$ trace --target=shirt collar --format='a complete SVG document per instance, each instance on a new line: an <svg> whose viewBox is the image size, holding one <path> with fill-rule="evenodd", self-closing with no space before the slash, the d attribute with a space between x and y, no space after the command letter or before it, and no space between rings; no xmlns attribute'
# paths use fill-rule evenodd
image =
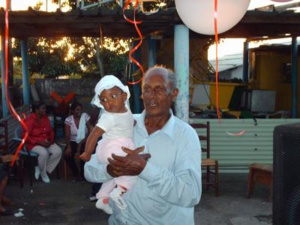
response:
<svg viewBox="0 0 300 225"><path fill-rule="evenodd" d="M173 139L175 138L174 135L175 115L174 117L172 110L170 108L170 111L169 111L171 115L168 121L167 122L160 131L163 132L169 136ZM140 129L146 130L144 131L147 132L145 126L144 122L145 120L145 109L141 114L135 115L136 125Z"/></svg>

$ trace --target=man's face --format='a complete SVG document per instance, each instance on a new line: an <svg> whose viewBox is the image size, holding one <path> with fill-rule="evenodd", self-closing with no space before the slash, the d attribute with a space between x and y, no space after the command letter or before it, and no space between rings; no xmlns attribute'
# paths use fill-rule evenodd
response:
<svg viewBox="0 0 300 225"><path fill-rule="evenodd" d="M142 98L144 102L145 111L147 116L160 116L167 115L169 114L169 110L178 93L178 90L171 91L170 86L170 84L166 82L163 76L159 74L152 74L145 79L142 88Z"/></svg>

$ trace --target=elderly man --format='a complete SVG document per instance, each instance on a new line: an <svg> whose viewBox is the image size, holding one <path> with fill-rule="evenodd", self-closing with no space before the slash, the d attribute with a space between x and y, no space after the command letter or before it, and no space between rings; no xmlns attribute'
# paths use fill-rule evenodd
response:
<svg viewBox="0 0 300 225"><path fill-rule="evenodd" d="M154 66L147 71L144 77L142 88L142 96L145 110L140 114L135 116L134 138L135 146L140 147L135 150L124 148L122 150L129 154L124 157L114 155L109 159L110 165L101 167L94 155L89 162L85 164L85 173L86 179L92 182L103 182L112 177L127 175L138 176L137 181L133 188L123 194L122 199L126 204L127 208L121 208L113 201L108 202L113 209L113 213L109 219L109 225L164 225L171 224L173 225L194 224L194 207L200 201L201 193L201 164L200 145L198 137L194 129L184 122L174 116L171 107L178 94L178 90L176 86L176 77L172 71L163 67Z"/></svg>

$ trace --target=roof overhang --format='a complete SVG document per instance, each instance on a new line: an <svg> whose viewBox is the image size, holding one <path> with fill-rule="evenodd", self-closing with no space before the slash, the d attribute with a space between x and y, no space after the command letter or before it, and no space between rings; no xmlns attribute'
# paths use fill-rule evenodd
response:
<svg viewBox="0 0 300 225"><path fill-rule="evenodd" d="M87 36L88 37L99 37L100 34L106 37L132 38L139 37L134 25L126 21L121 8L111 10L99 8L96 10L81 10L79 9L64 13L60 11L50 12L37 11L30 8L26 11L9 11L9 36L17 38L38 37L60 37L64 36L75 37ZM234 27L228 31L218 36L221 38L240 38L257 39L267 36L270 38L275 38L286 37L286 33L292 36L300 36L300 13L295 13L292 11L279 12L247 11L242 20ZM160 10L156 13L148 15L141 12L137 13L136 20L142 21L139 27L143 36L148 37L154 35L160 35L166 38L173 37L174 33L174 26L177 24L183 24L175 8L170 8L166 10ZM0 10L0 22L1 34L3 34L5 23L5 11L2 7ZM190 34L191 38L198 37L209 38L210 36L198 34L191 31ZM126 10L125 14L127 18L133 19L133 10Z"/></svg>

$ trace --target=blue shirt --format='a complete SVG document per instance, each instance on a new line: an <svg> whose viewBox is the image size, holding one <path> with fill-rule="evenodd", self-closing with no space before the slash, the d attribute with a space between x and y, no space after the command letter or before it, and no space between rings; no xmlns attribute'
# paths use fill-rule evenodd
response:
<svg viewBox="0 0 300 225"><path fill-rule="evenodd" d="M194 225L194 206L199 203L201 194L201 158L200 145L197 133L191 126L176 117L172 115L168 121L162 129L148 135L144 123L145 115L144 112L139 115L135 115L136 124L134 128L134 140L136 147L145 146L144 153L150 153L151 157L148 161L143 171L139 174L136 182L133 187L124 194L123 197L128 207L122 211L110 201L114 213L109 218L109 225L121 225L125 224L132 225L165 225L169 224L176 225ZM87 179L92 182L102 182L112 178L106 173L106 167L102 166L94 166L92 162L94 158L85 165L85 174Z"/></svg>

